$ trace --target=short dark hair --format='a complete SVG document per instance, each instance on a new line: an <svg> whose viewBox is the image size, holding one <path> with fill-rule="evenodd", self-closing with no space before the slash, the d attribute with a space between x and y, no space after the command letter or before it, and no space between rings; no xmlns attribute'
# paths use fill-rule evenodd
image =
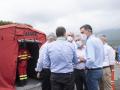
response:
<svg viewBox="0 0 120 90"><path fill-rule="evenodd" d="M59 37L64 36L66 32L66 29L63 27L61 26L57 28L56 31L56 36Z"/></svg>
<svg viewBox="0 0 120 90"><path fill-rule="evenodd" d="M92 27L90 25L86 24L82 26L81 25L80 29L84 28L86 30L92 32Z"/></svg>

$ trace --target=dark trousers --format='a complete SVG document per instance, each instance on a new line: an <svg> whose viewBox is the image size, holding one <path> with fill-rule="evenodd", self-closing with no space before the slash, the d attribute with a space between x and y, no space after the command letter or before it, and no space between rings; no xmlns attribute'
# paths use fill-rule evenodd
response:
<svg viewBox="0 0 120 90"><path fill-rule="evenodd" d="M42 90L51 90L50 75L51 74L49 69L44 69L41 71L41 75L40 76L42 80Z"/></svg>
<svg viewBox="0 0 120 90"><path fill-rule="evenodd" d="M86 79L86 75L85 70L74 69L76 70L74 70L75 82L77 90L89 90L87 88Z"/></svg>
<svg viewBox="0 0 120 90"><path fill-rule="evenodd" d="M74 78L73 73L51 73L51 86L52 90L74 90Z"/></svg>

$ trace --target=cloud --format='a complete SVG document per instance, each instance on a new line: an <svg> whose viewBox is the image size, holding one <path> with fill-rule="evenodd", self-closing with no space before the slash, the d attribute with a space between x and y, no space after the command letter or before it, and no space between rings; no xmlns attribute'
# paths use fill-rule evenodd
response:
<svg viewBox="0 0 120 90"><path fill-rule="evenodd" d="M106 29L119 28L120 28L119 22L120 20L120 1L118 0L91 0L93 1L87 0L1 0L0 6L0 10L1 14L0 15L0 19L5 20L13 21L22 23L26 23L30 24L46 33L53 32L54 32L57 26L64 26L66 27L68 31L79 32L79 27L82 25L87 23L88 24L92 25L94 30L97 31Z"/></svg>

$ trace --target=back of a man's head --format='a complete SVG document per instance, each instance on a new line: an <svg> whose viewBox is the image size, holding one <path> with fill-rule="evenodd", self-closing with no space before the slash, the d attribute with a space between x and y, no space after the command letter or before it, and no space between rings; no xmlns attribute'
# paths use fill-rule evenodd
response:
<svg viewBox="0 0 120 90"><path fill-rule="evenodd" d="M56 35L57 37L61 37L65 36L66 30L64 27L61 26L57 28L56 31Z"/></svg>

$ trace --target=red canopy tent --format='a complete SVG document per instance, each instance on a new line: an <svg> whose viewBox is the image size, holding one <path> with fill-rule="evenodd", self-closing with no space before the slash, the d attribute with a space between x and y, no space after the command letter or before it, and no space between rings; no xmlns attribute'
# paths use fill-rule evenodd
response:
<svg viewBox="0 0 120 90"><path fill-rule="evenodd" d="M28 40L37 41L41 43L42 45L46 40L46 35L43 33L38 31L27 25L21 24L9 24L11 25L6 25L0 26L0 90L15 90L15 86L16 72L16 68L17 64L16 66L17 61L18 51L19 46L18 43L19 40Z"/></svg>

